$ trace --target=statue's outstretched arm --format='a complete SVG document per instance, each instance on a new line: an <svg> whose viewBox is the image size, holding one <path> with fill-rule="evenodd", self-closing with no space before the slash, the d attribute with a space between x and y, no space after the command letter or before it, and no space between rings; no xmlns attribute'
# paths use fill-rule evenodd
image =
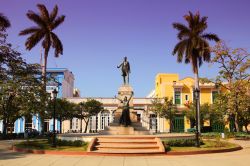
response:
<svg viewBox="0 0 250 166"><path fill-rule="evenodd" d="M121 63L121 64L116 67L119 68L121 67L123 63Z"/></svg>
<svg viewBox="0 0 250 166"><path fill-rule="evenodd" d="M116 95L115 98L119 100L121 102L124 100L119 99Z"/></svg>
<svg viewBox="0 0 250 166"><path fill-rule="evenodd" d="M128 101L130 101L132 97L134 94L133 92L132 92L130 97Z"/></svg>

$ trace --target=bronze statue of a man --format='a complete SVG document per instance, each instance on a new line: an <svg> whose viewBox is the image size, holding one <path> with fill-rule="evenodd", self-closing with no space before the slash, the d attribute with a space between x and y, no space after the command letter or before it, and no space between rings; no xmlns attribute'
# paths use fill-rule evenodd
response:
<svg viewBox="0 0 250 166"><path fill-rule="evenodd" d="M117 68L121 68L122 75L124 84L129 84L129 73L131 72L130 69L130 65L128 61L127 62L127 57L124 57L124 61L118 66L117 67Z"/></svg>

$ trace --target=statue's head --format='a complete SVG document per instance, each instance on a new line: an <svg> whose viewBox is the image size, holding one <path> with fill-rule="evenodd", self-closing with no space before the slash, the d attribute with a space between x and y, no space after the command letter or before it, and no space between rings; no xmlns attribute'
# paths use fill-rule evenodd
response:
<svg viewBox="0 0 250 166"><path fill-rule="evenodd" d="M124 61L127 61L127 57L124 57Z"/></svg>

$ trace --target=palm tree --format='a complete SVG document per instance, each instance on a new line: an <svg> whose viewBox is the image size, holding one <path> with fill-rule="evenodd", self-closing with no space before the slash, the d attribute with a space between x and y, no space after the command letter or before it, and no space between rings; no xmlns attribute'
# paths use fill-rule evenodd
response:
<svg viewBox="0 0 250 166"><path fill-rule="evenodd" d="M37 6L40 12L40 15L30 10L28 12L26 15L32 21L38 25L23 30L18 34L21 35L30 35L27 39L25 43L26 49L30 50L35 46L42 40L42 46L44 50L44 55L42 73L44 84L46 83L46 76L47 60L49 51L51 47L52 46L55 50L55 57L59 57L60 54L63 54L63 47L62 43L58 37L53 31L54 30L62 23L64 22L65 16L63 15L57 17L58 11L58 9L57 4L54 8L50 15L46 7L42 4L38 4Z"/></svg>
<svg viewBox="0 0 250 166"><path fill-rule="evenodd" d="M213 40L217 42L220 40L216 34L208 33L203 32L206 30L207 26L207 17L200 17L200 15L198 11L196 14L192 14L192 12L189 12L188 15L185 15L184 18L187 22L188 26L185 25L181 23L173 23L173 27L179 31L177 35L179 42L176 44L174 49L172 53L173 55L177 55L177 62L180 63L184 60L185 64L191 63L194 75L195 81L195 91L199 92L199 81L198 68L202 65L203 61L208 62L210 61L211 55L211 54L208 41ZM198 132L200 132L200 122L199 113L200 107L199 103L199 99L198 97L196 101L197 105L197 122Z"/></svg>
<svg viewBox="0 0 250 166"><path fill-rule="evenodd" d="M1 44L2 43L5 41L7 34L4 33L8 27L9 28L11 26L10 22L6 16L4 16L1 12L0 15L0 38L4 40L1 40Z"/></svg>
<svg viewBox="0 0 250 166"><path fill-rule="evenodd" d="M59 57L60 54L63 54L63 47L62 43L58 37L53 31L60 25L64 22L65 17L64 15L58 16L57 17L58 12L58 8L56 4L55 6L50 14L44 4L37 4L40 14L38 14L30 10L29 10L27 14L26 14L28 18L36 24L36 26L33 26L25 29L20 32L19 35L30 35L27 39L25 43L26 49L30 50L35 46L42 40L42 46L44 50L44 54L43 61L42 70L43 88L45 92L46 90L46 78L47 60L49 51L51 47L55 49L55 57ZM43 129L43 124L42 127Z"/></svg>
<svg viewBox="0 0 250 166"><path fill-rule="evenodd" d="M1 30L0 28L1 31L5 29L10 27L11 26L10 22L6 16L4 16L1 12L0 14L0 26Z"/></svg>

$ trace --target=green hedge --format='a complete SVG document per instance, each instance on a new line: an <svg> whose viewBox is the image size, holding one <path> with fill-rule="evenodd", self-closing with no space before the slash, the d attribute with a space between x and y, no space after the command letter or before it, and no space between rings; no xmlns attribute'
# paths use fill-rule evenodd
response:
<svg viewBox="0 0 250 166"><path fill-rule="evenodd" d="M235 135L235 139L249 140L250 138L250 134L249 133L241 132L240 133L236 133Z"/></svg>
<svg viewBox="0 0 250 166"><path fill-rule="evenodd" d="M9 133L6 135L2 135L4 134L0 133L0 140L4 140L17 139L23 139L24 137L24 133Z"/></svg>
<svg viewBox="0 0 250 166"><path fill-rule="evenodd" d="M196 145L196 140L194 139L170 139L168 140L163 140L163 145L164 143L165 148L170 146L171 148L171 146L180 147L191 147ZM204 141L200 140L200 143L203 144L203 142Z"/></svg>
<svg viewBox="0 0 250 166"><path fill-rule="evenodd" d="M59 146L69 146L80 147L86 145L87 143L81 140L74 140L76 141L66 140L56 139L56 145ZM52 143L52 139L50 137L48 140L49 143Z"/></svg>

